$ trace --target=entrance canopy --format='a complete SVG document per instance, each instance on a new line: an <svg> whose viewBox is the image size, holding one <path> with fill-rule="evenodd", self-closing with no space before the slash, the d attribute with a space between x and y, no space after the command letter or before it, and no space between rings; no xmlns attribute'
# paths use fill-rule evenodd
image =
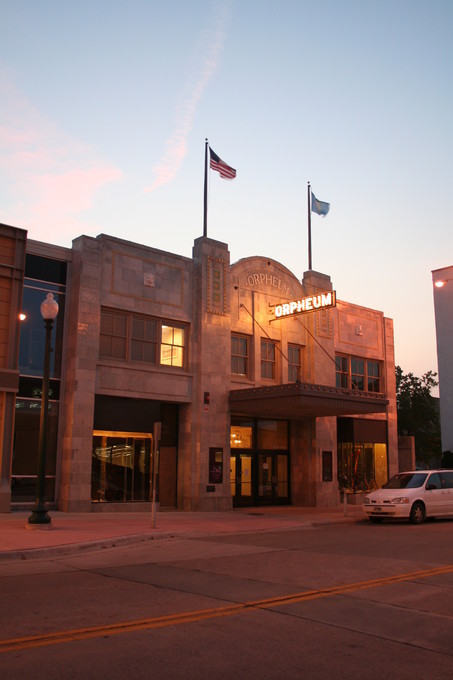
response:
<svg viewBox="0 0 453 680"><path fill-rule="evenodd" d="M378 394L330 386L302 383L293 383L266 387L240 389L230 391L229 400L232 411L238 415L246 415L279 419L297 419L309 417L342 416L377 413L385 413L389 402L382 394Z"/></svg>

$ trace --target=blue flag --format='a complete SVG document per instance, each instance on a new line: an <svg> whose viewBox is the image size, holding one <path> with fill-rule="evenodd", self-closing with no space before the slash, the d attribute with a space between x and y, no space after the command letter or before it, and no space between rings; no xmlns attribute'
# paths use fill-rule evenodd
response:
<svg viewBox="0 0 453 680"><path fill-rule="evenodd" d="M330 207L329 203L318 200L312 192L311 195L311 211L322 216L326 216L329 211Z"/></svg>

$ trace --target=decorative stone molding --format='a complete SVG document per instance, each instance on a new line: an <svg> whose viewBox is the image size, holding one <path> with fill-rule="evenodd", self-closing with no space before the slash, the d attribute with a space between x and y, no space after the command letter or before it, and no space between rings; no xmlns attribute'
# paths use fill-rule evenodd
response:
<svg viewBox="0 0 453 680"><path fill-rule="evenodd" d="M112 253L111 294L132 299L181 308L184 301L184 273L181 267L114 250Z"/></svg>
<svg viewBox="0 0 453 680"><path fill-rule="evenodd" d="M208 256L207 259L206 282L206 308L208 312L216 314L224 315L228 313L227 304L227 293L225 284L226 276L226 262L221 259Z"/></svg>

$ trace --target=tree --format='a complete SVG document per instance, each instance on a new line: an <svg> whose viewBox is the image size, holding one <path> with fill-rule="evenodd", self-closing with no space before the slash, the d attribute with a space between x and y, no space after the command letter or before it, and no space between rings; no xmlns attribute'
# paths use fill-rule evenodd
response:
<svg viewBox="0 0 453 680"><path fill-rule="evenodd" d="M429 371L420 378L411 373L404 374L400 366L396 366L396 386L398 429L398 436L414 436L415 442L416 464L429 467L431 463L435 463L441 459L441 445L440 420L438 402L431 394L431 390L438 385L437 373Z"/></svg>

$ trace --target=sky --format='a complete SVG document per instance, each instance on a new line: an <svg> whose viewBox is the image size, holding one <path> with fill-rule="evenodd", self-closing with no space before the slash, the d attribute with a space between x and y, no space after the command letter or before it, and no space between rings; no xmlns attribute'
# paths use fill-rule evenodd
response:
<svg viewBox="0 0 453 680"><path fill-rule="evenodd" d="M339 299L382 311L394 321L396 364L418 376L437 368L436 343L431 270L453 265L452 192L453 172L453 1L441 0L179 0L0 0L0 222L28 230L29 238L68 247L77 236L104 233L191 258L194 240L202 235L205 138L220 158L238 171L231 182L209 170L207 236L229 244L231 262L257 254L277 260L301 279L308 268L307 182L318 199L331 203L327 217L312 215L312 269L329 275Z"/></svg>

